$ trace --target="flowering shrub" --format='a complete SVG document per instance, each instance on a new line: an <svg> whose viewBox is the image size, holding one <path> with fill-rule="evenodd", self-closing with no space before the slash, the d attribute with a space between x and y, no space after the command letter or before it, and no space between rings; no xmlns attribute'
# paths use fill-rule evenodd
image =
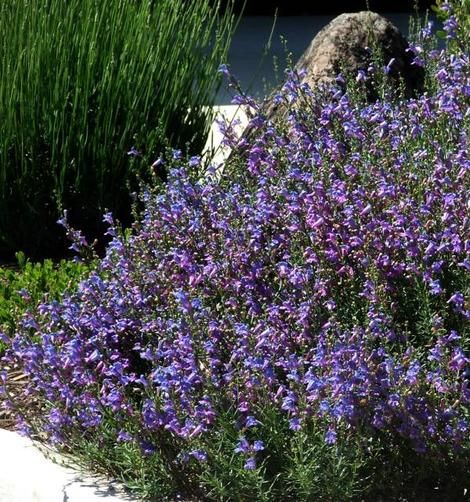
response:
<svg viewBox="0 0 470 502"><path fill-rule="evenodd" d="M417 99L362 104L333 88L321 94L299 84L298 76L292 73L278 98L289 103L291 112L282 127L266 122L249 99L260 134L252 145L240 144L221 178L213 167L202 180L190 175L200 160L195 156L186 163L176 154L165 194L144 193L145 214L131 236L124 238L108 213L105 217L112 240L98 271L82 282L77 294L40 307L35 315L26 316L6 358L9 365L21 365L30 377L28 392L44 400L44 415L32 418L17 410L24 431L43 433L49 441L77 451L89 451L113 472L121 472L100 451L132 459L133 479L142 471L156 482L145 493L149 496L171 496L178 492L206 499L277 500L291 497L302 500L348 500L367 487L363 467L373 458L369 442L389 441L418 458L469 459L469 293L470 247L468 134L470 121L470 56L435 50L425 57L416 46L417 64L427 64L430 91ZM235 142L227 129L227 143Z"/></svg>

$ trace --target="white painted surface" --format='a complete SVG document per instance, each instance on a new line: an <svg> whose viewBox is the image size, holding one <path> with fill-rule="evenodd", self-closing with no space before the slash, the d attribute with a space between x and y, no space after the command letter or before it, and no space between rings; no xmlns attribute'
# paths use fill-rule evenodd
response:
<svg viewBox="0 0 470 502"><path fill-rule="evenodd" d="M239 121L239 124L234 127L238 137L240 137L248 122L248 119L242 107L235 105L220 105L214 107L216 111L216 119L213 123L204 148L204 152L209 155L212 154L211 159L211 163L216 166L221 166L228 156L230 152L229 148L221 144L223 137L217 122L221 119L235 124L235 121Z"/></svg>
<svg viewBox="0 0 470 502"><path fill-rule="evenodd" d="M116 483L84 475L78 471L59 465L48 458L28 439L13 432L0 429L0 502L120 502L134 500L125 496L121 488Z"/></svg>

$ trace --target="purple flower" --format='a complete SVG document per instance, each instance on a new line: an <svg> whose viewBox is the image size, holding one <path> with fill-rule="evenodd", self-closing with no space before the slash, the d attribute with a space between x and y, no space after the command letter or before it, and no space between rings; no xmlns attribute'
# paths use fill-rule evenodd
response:
<svg viewBox="0 0 470 502"><path fill-rule="evenodd" d="M391 73L393 66L396 60L395 58L392 58L385 67L384 69L384 73L387 74L387 75Z"/></svg>
<svg viewBox="0 0 470 502"><path fill-rule="evenodd" d="M325 442L330 445L335 444L337 440L337 434L335 430L333 429L328 429L328 430L325 435Z"/></svg>
<svg viewBox="0 0 470 502"><path fill-rule="evenodd" d="M284 399L282 405L282 409L291 412L295 412L297 408L296 406L297 400L297 399L294 393L290 392L289 392L287 396Z"/></svg>
<svg viewBox="0 0 470 502"><path fill-rule="evenodd" d="M363 70L359 70L357 75L356 77L356 81L359 82L363 82L367 81L368 77L366 72Z"/></svg>
<svg viewBox="0 0 470 502"><path fill-rule="evenodd" d="M196 167L200 166L201 160L202 159L198 156L193 156L189 159L188 164L188 166L191 167Z"/></svg>
<svg viewBox="0 0 470 502"><path fill-rule="evenodd" d="M235 453L247 453L251 450L249 442L244 438L243 438L239 440L235 449L234 448Z"/></svg>
<svg viewBox="0 0 470 502"><path fill-rule="evenodd" d="M142 439L138 441L142 452L145 456L150 456L156 453L156 449L155 445L152 442L145 440Z"/></svg>
<svg viewBox="0 0 470 502"><path fill-rule="evenodd" d="M128 442L133 440L133 437L129 432L122 430L118 432L117 441L122 442Z"/></svg>
<svg viewBox="0 0 470 502"><path fill-rule="evenodd" d="M162 158L158 158L152 163L151 168L153 169L157 169L161 166L165 164L164 160Z"/></svg>
<svg viewBox="0 0 470 502"><path fill-rule="evenodd" d="M204 462L207 461L207 453L204 451L199 449L197 450L193 450L189 452L189 455L193 457L200 462Z"/></svg>
<svg viewBox="0 0 470 502"><path fill-rule="evenodd" d="M449 299L447 303L453 304L454 307L456 311L461 312L464 306L464 302L465 302L463 294L460 292L455 292Z"/></svg>
<svg viewBox="0 0 470 502"><path fill-rule="evenodd" d="M462 349L458 348L455 348L452 353L451 358L449 361L449 368L453 371L459 371L463 369L464 367L470 363L470 359L466 357Z"/></svg>
<svg viewBox="0 0 470 502"><path fill-rule="evenodd" d="M457 29L458 29L458 25L457 18L453 15L451 15L444 21L443 26L444 31L447 33L447 39L451 39L455 38Z"/></svg>
<svg viewBox="0 0 470 502"><path fill-rule="evenodd" d="M301 430L301 420L298 418L296 417L289 420L289 429L294 430L292 431L297 431Z"/></svg>
<svg viewBox="0 0 470 502"><path fill-rule="evenodd" d="M250 415L246 417L245 423L245 427L249 428L252 427L256 427L260 425L260 423L254 416Z"/></svg>
<svg viewBox="0 0 470 502"><path fill-rule="evenodd" d="M140 157L141 155L140 151L138 150L133 146L127 153L128 156L135 157Z"/></svg>
<svg viewBox="0 0 470 502"><path fill-rule="evenodd" d="M256 469L256 461L254 457L249 457L246 461L244 465L244 469L247 470L252 470Z"/></svg>
<svg viewBox="0 0 470 502"><path fill-rule="evenodd" d="M430 286L430 290L433 295L437 295L441 294L443 290L442 289L440 282L437 280L431 280L429 284Z"/></svg>
<svg viewBox="0 0 470 502"><path fill-rule="evenodd" d="M229 68L227 64L220 64L218 70L218 72L227 76L231 75L230 74Z"/></svg>

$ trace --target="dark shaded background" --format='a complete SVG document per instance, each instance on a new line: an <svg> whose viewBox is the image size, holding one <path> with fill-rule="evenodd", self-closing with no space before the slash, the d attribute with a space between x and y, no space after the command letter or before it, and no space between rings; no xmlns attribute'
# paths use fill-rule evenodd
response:
<svg viewBox="0 0 470 502"><path fill-rule="evenodd" d="M345 12L352 12L360 10L367 10L368 6L372 11L379 12L414 12L415 0L368 0L351 0L347 1L341 0L326 0L322 1L314 0L247 0L244 12L244 15L274 15L277 8L278 15L316 15L339 14ZM419 0L418 6L418 10L423 12L436 2L433 0ZM237 13L240 13L243 5L243 0L235 0L235 8ZM221 0L225 6L231 0Z"/></svg>

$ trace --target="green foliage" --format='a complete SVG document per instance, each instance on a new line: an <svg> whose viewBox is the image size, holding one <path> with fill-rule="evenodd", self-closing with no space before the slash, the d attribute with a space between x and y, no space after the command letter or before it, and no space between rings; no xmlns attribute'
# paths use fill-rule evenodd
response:
<svg viewBox="0 0 470 502"><path fill-rule="evenodd" d="M458 19L458 24L456 36L447 41L450 49L459 48L468 51L470 44L470 0L452 0L448 1L440 0L436 0L436 4L432 8L438 19L444 23L448 22L451 17L454 16ZM448 39L447 34L445 30L438 32L438 36L443 39ZM447 5L451 6L451 13L447 7Z"/></svg>
<svg viewBox="0 0 470 502"><path fill-rule="evenodd" d="M451 454L444 447L440 450L423 456L410 448L405 441L401 441L396 437L382 434L369 441L369 450L374 453L369 458L362 473L369 477L369 483L364 500L377 502L400 501L406 502L411 501L422 502L447 500L452 501L468 501L470 482L470 460L467 449Z"/></svg>
<svg viewBox="0 0 470 502"><path fill-rule="evenodd" d="M207 0L184 1L180 0L108 0L104 1L88 0L5 0L0 7L0 117L0 256L11 258L15 250L22 249L30 256L53 256L64 243L63 232L55 223L62 209L69 209L71 221L87 233L101 236L100 219L104 209L110 210L124 222L129 222L129 190L137 186L136 179L148 175L149 167L167 143L200 152L214 115L211 108L219 83L216 73L217 66L225 59L234 25L230 9L223 15ZM133 146L141 153L136 160L126 154Z"/></svg>
<svg viewBox="0 0 470 502"><path fill-rule="evenodd" d="M303 430L295 431L289 429L287 418L267 405L260 412L260 424L252 430L237 431L230 427L229 422L221 422L217 432L210 443L204 445L209 454L207 463L203 464L201 483L207 493L211 493L211 500L258 500L275 501L279 500L300 501L341 501L351 500L356 495L365 491L368 481L361 478L360 468L365 465L366 457L356 438L345 430L335 445L325 443L324 425L318 416L313 417ZM241 435L263 439L265 450L256 453L256 469L246 470L243 457L233 451Z"/></svg>
<svg viewBox="0 0 470 502"><path fill-rule="evenodd" d="M334 321L340 319L343 327L363 326L375 316L379 320L394 316L394 328L405 340L383 339L383 331L372 340L373 345L396 356L396 364L390 356L379 364L368 351L362 352L354 346L357 340L349 339L344 347L339 332L330 333L326 346L337 336L336 351L325 357L319 357L316 363L316 376L323 378L330 371L330 381L344 383L344 389L338 385L336 393L343 392L349 385L348 367L358 369L356 382L350 385L358 386L362 371L366 373L369 383L362 395L356 387L352 392L356 414L355 418L338 420L333 439L327 435L332 432L324 408L328 405L327 396L332 402L337 395L327 394L329 388L324 386L316 397L297 382L306 376L296 371L289 372L291 363L298 356L308 357L305 348L296 346L297 352L287 355L296 357L277 359L271 378L277 382L271 389L260 384L261 373L249 359L256 354L256 348L246 343L239 358L241 371L228 376L219 386L213 388L211 377L218 377L220 369L230 365L230 331L223 331L221 353L214 357L212 368L198 341L211 342L210 334L206 336L204 324L195 324L197 303L187 307L182 304L172 312L171 298L182 292L171 288L180 279L175 275L183 271L175 267L175 250L187 248L177 248L170 232L166 234L159 229L156 236L164 251L160 254L150 253L161 248L148 246L140 250L135 261L128 259L138 247L131 247L133 236L128 230L122 244L116 243L114 252L104 264L101 279L97 276L82 288L81 302L85 328L80 330L74 324L70 339L82 340L90 344L90 325L94 333L107 331L110 322L101 315L104 310L116 315L116 320L120 320L122 304L131 306L123 319L122 346L113 347L113 351L121 350L130 369L129 378L112 366L116 359L116 351L107 369L107 375L117 374L115 385L109 376L106 381L92 380L89 387L102 401L92 402L102 415L96 425L84 427L68 417L67 426L62 430L64 448L86 466L118 478L139 497L150 500L157 500L272 501L391 501L466 500L470 468L468 435L459 448L449 448L444 439L432 439L428 450L424 453L412 445L404 430L398 429L410 416L414 424L421 416L413 407L413 397L418 396L420 403L429 400L445 420L438 425L449 422L454 409L462 410L463 416L468 420L468 405L452 397L461 395L427 385L434 378L436 384L440 379L438 370L432 375L430 370L436 368L443 372L450 366L450 360L444 360L440 366L428 356L435 354L435 342L453 329L461 335L464 354L468 354L469 326L458 310L449 308L451 292L462 292L463 297L468 298L469 274L463 267L457 267L450 254L442 260L442 270L435 273L445 294L432 293L419 274L415 277L412 273L391 275L386 283L380 283L377 261L382 255L367 254L366 272L374 289L366 290L361 286L362 276L348 278L343 276L331 288L335 295L336 305L330 319ZM32 265L20 254L18 260L20 271L1 270L0 285L4 285L2 309L0 315L6 331L13 330L23 312L41 300L45 291L52 300L65 289L70 289L86 272L86 268L64 261L57 268L50 261L40 265ZM413 178L410 187L402 187L408 178L396 176L397 189L409 190L410 198L423 202L427 193L424 181L432 169L426 157L422 160L426 147L432 153L432 145L439 145L440 151L451 158L453 143L445 133L449 116L443 115L435 120L419 116L419 124L424 129L415 135L407 135L407 129L401 128L403 139L402 151L414 159L399 167ZM373 193L369 188L370 178L377 177L377 171L372 168L376 159L380 158L382 171L390 170L390 163L396 155L377 134L373 145L353 137L339 136L344 129L344 115L330 120L329 130L323 132L331 141L334 132L346 144L363 152L356 157L358 173L350 175L360 177L362 185L354 186L364 194ZM193 371L205 380L200 393L195 391L192 411L205 415L210 426L200 435L194 427L191 433L171 434L168 430L179 425L177 421L168 420L163 426L159 423L165 413L174 411L167 401L165 407L160 404L169 395L190 387ZM167 192L168 209L164 203L161 213L149 213L147 220L159 222L162 215L167 216L172 232L180 232L186 246L196 245L196 235L185 231L185 219L195 207L193 200L204 201L189 183L180 183L179 190L186 189L184 203L178 204L184 197L179 198L174 185ZM177 318L185 308L188 312L189 323L194 322L194 352L184 330L184 337L171 339L165 346L165 336L172 335L151 324L147 324L148 336L145 347L134 343L142 332L149 311L151 321L160 320L167 315L174 327L173 315ZM219 290L215 289L191 290L192 295L201 294L209 310L214 304L215 318L234 317L241 312L227 310L220 305ZM286 405L283 413L279 408L282 392L281 385L295 389L304 413L301 427L295 424L295 413ZM420 226L417 219L404 220L403 226L412 234L413 228L422 239L432 239L433 225L442 215L434 208L434 214L429 217L428 224ZM305 232L292 230L290 247L292 264L301 267L304 260L304 244ZM365 204L359 205L368 224L358 228L360 237L372 243L374 236L369 229L383 225L384 230L389 219L371 221ZM374 83L387 106L402 99L388 85L388 78L378 76ZM371 424L366 412L368 407L380 411L379 402L388 407L387 423L378 421ZM313 308L309 328L314 335L320 332L323 310ZM189 360L196 361L189 375L167 383L177 372L173 370ZM404 244L411 241L390 238L386 244L397 251L394 257L405 260ZM193 427L191 412L187 413L187 401L174 401L186 425ZM349 96L361 104L361 84L352 80L348 85ZM236 222L231 228L237 229L237 219L249 221L249 207L239 204L237 214L230 215ZM243 395L249 396L253 421L249 424L240 402ZM177 358L170 364L158 354L171 351L178 343L181 347ZM431 96L438 87L433 66L427 78L427 90ZM155 381L159 376L167 385L134 385L136 372L144 379L140 381ZM410 358L422 362L423 368L414 382ZM338 261L334 262L319 271L333 278L337 273ZM200 239L198 251L210 252L210 245L219 250L213 241ZM89 349L91 357L83 365L83 382L87 378L95 352ZM332 157L326 174L343 168L340 161ZM429 271L431 260L427 257L418 259L418 265ZM286 322L281 329L291 329L292 339L299 333L299 324L288 327ZM106 395L108 401L102 405L106 385L114 385L115 393ZM243 270L236 268L233 260L229 265L236 269L234 279L238 281L243 275ZM71 413L68 405L61 410L60 405L52 411L60 418L60 412ZM231 387L236 398L228 400L224 387ZM212 399L214 408L203 408L206 395ZM249 363L254 368L251 379L243 380L244 372L249 372ZM215 196L209 209L216 214L219 209ZM38 430L45 417L29 417L32 424L37 420ZM105 355L103 365L108 364L106 350L99 344L97 351ZM274 339L271 355L284 343ZM425 432L434 438L433 425L431 421ZM293 166L292 158L287 155L279 160ZM282 229L288 220L292 213L279 219ZM301 172L295 165L289 175L298 177ZM89 402L84 401L83 408L77 407L78 412L90 409ZM232 258L238 256L230 253L230 244L222 249ZM277 290L277 295L289 288L287 282ZM42 374L54 384L60 379L51 379L46 370ZM239 241L243 243L243 226L240 222ZM141 242L148 243L150 234L142 234ZM280 210L272 203L270 217ZM103 304L93 296L99 289ZM197 232L203 233L210 227L201 225ZM112 271L113 258L118 263L117 270ZM315 335L307 342L315 348ZM213 222L223 224L226 229L226 220L220 219ZM167 258L165 246L171 249L171 257ZM23 349L29 358L29 347L26 343ZM16 292L22 289L29 290L29 295ZM321 254L323 249L319 240L316 245ZM144 348L140 358L134 352ZM283 136L277 145L285 146ZM463 371L454 377L464 379ZM329 370L329 365L337 367L338 371ZM371 211L380 210L378 202ZM161 368L168 370L163 379ZM154 367L148 362L155 356ZM239 163L246 172L246 162ZM259 249L269 246L264 241ZM161 298L169 302L161 306ZM468 130L468 121L461 128ZM294 153L303 153L300 146ZM252 242L243 249L252 249ZM402 410L391 413L392 407ZM408 216L403 213L394 213L401 217ZM423 417L428 419L429 407ZM301 163L300 154L294 161ZM457 214L455 207L448 212ZM267 341L262 350L268 351ZM75 367L83 364L80 358ZM279 383L280 390L273 396ZM393 396L394 389L401 395ZM377 68L385 63L379 60ZM87 303L90 296L96 300ZM394 374L402 375L399 381ZM354 366L357 359L362 364ZM411 213L415 206L408 206ZM285 305L294 311L287 301ZM180 325L186 330L186 322ZM387 396L395 398L387 402ZM134 311L134 304L139 303L138 307ZM386 373L387 366L393 369ZM449 179L453 173L449 168ZM208 260L204 255L204 266ZM161 289L153 290L157 284ZM147 228L143 223L140 230ZM426 253L424 244L421 252ZM243 342L243 335L237 334ZM319 406L320 399L325 406ZM234 183L232 178L226 183ZM420 392L428 392L425 397ZM257 180L251 178L254 185ZM54 323L51 329L57 329ZM63 345L60 349L65 354ZM71 310L75 319L75 311Z"/></svg>
<svg viewBox="0 0 470 502"><path fill-rule="evenodd" d="M75 435L71 449L74 463L78 459L82 466L115 476L136 495L145 500L182 500L235 501L257 501L276 502L280 500L306 502L316 501L337 502L437 501L447 497L451 500L466 500L465 495L469 485L468 473L470 468L467 452L450 454L443 446L442 452L422 455L410 448L409 443L394 436L367 430L356 433L343 428L335 444L325 444L322 420L314 416L306 429L296 432L289 429L286 418L267 406L262 412L260 424L251 431L245 429L235 430L230 411L220 415L209 439L193 440L193 448L206 451L207 459L201 463L184 453L191 451L179 444L163 445L157 454L144 456L136 443L117 441L115 417L109 416L103 425L87 437ZM262 438L266 449L256 454L256 468L248 470L244 467L246 457L234 451L241 436Z"/></svg>
<svg viewBox="0 0 470 502"><path fill-rule="evenodd" d="M142 456L142 450L135 444L119 441L116 437L116 417L108 416L106 422L88 437L73 435L71 454L85 467L111 474L120 480L136 495L146 500L174 500L179 495L183 500L234 501L256 501L275 502L279 500L308 502L313 501L348 501L368 492L370 481L364 473L368 465L374 466L377 459L361 443L358 437L345 431L336 445L325 444L321 421L314 416L307 430L295 432L289 429L286 418L268 405L261 412L262 416L259 426L250 431L245 429L239 430L233 427L233 413L227 410L220 414L209 438L192 440L193 451L204 451L207 458L201 462L191 457L191 449L182 444L160 444L158 453L147 456ZM266 449L255 454L256 464L252 470L245 467L247 457L235 451L241 437L262 438Z"/></svg>
<svg viewBox="0 0 470 502"><path fill-rule="evenodd" d="M11 267L0 267L0 331L12 336L25 311L36 308L41 301L58 300L64 292L72 290L94 265L81 262L66 260L55 263L49 259L41 263L34 263L26 259L24 253L20 252L16 254L17 260L17 266ZM3 348L0 341L0 355Z"/></svg>

